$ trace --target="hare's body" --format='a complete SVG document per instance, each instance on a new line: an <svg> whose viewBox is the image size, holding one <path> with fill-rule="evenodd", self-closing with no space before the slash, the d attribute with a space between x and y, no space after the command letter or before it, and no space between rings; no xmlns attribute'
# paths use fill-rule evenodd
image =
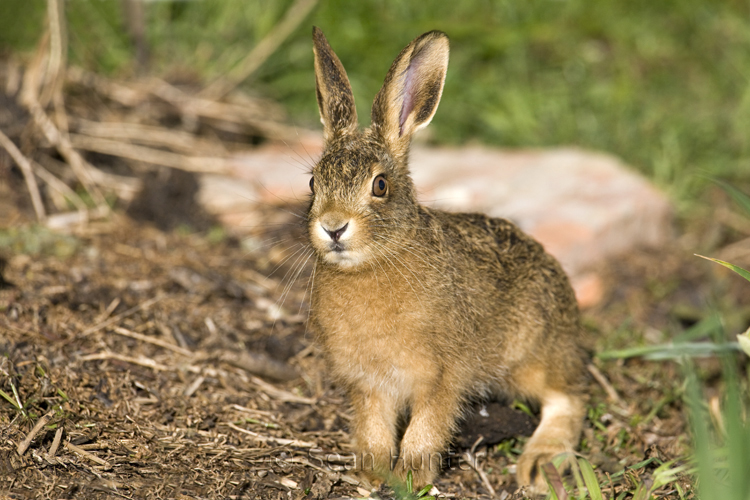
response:
<svg viewBox="0 0 750 500"><path fill-rule="evenodd" d="M558 453L571 450L577 445L583 414L582 390L585 355L581 347L579 313L573 292L559 264L536 242L507 221L478 214L454 214L418 206L406 164L410 135L430 120L438 104L447 62L447 38L438 32L429 33L412 42L395 61L373 106L373 126L362 133L356 130L356 114L344 70L319 31L314 32L318 98L326 134L326 151L313 170L313 196L308 213L310 240L318 255L313 278L312 320L325 351L333 375L348 391L355 411L353 427L359 467L385 479L393 473L401 479L412 469L416 484L426 484L438 474L442 457L468 399L501 393L542 403L542 420L518 464L519 482L544 487L536 468ZM399 418L411 415L401 441L397 442Z"/></svg>

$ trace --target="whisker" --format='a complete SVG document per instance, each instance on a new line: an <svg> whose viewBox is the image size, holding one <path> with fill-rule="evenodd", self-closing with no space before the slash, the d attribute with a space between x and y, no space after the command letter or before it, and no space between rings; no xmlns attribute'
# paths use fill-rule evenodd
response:
<svg viewBox="0 0 750 500"><path fill-rule="evenodd" d="M318 262L316 258L313 268L311 276L312 276L312 282L310 290L311 301L310 306L308 310L307 320L305 326L305 337L306 337L308 330L310 322L310 317L312 309L312 299L314 291L315 275L316 275L317 265Z"/></svg>
<svg viewBox="0 0 750 500"><path fill-rule="evenodd" d="M397 254L387 247L383 245L383 250L387 252L395 259L405 267L408 272L412 274L412 275L422 287L424 292L428 291L424 284L414 272ZM411 287L411 282L410 285Z"/></svg>
<svg viewBox="0 0 750 500"><path fill-rule="evenodd" d="M305 264L314 253L312 250L305 260L300 265L299 262L305 255L305 253L301 253L297 258L291 269L293 278L288 281L279 298L274 305L277 309L281 309L295 282L304 267ZM273 330L278 319L274 317L274 321L272 325L272 330ZM282 282L286 280L289 270L282 280Z"/></svg>
<svg viewBox="0 0 750 500"><path fill-rule="evenodd" d="M381 254L384 258L390 262L392 267L395 268L411 288L415 296L421 305L421 300L419 294L417 294L410 281L392 261L388 257L383 251L378 248L382 246L377 243L378 242L372 241L375 247Z"/></svg>
<svg viewBox="0 0 750 500"><path fill-rule="evenodd" d="M300 246L302 247L287 257L274 268L266 277L266 279L269 279L271 275L272 275L282 267L288 260L292 258L300 252L304 250L307 245L302 244L301 242L296 245L288 248L293 248L296 246ZM287 248L282 251L288 250Z"/></svg>

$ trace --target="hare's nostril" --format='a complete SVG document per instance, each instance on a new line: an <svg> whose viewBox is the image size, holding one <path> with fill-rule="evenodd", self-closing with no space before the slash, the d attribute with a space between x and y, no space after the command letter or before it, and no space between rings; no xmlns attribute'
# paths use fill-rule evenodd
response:
<svg viewBox="0 0 750 500"><path fill-rule="evenodd" d="M347 222L346 224L338 229L334 230L329 230L324 227L325 232L326 231L333 241L337 243L342 235L346 230L348 227L349 223Z"/></svg>

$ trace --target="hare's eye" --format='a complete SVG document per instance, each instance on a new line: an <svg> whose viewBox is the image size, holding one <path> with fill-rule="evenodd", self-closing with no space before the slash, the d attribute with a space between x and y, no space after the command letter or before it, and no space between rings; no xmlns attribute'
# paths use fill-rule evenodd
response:
<svg viewBox="0 0 750 500"><path fill-rule="evenodd" d="M374 196L382 197L386 194L388 186L385 176L381 174L376 177L373 182L372 192Z"/></svg>
<svg viewBox="0 0 750 500"><path fill-rule="evenodd" d="M311 192L314 192L314 177L311 177L309 183L309 185Z"/></svg>

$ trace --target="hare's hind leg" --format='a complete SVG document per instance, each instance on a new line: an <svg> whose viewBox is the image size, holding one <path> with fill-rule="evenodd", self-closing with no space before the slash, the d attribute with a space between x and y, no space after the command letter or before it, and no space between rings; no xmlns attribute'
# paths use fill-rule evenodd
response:
<svg viewBox="0 0 750 500"><path fill-rule="evenodd" d="M567 452L573 452L579 441L585 410L585 399L583 395L575 392L564 392L546 385L534 384L532 376L529 384L523 389L533 389L529 395L541 402L541 422L529 440L517 464L517 480L520 485L529 485L534 493L544 493L548 489L545 481L541 473L540 467L551 460L554 456ZM538 377L535 382L540 382L545 377Z"/></svg>

